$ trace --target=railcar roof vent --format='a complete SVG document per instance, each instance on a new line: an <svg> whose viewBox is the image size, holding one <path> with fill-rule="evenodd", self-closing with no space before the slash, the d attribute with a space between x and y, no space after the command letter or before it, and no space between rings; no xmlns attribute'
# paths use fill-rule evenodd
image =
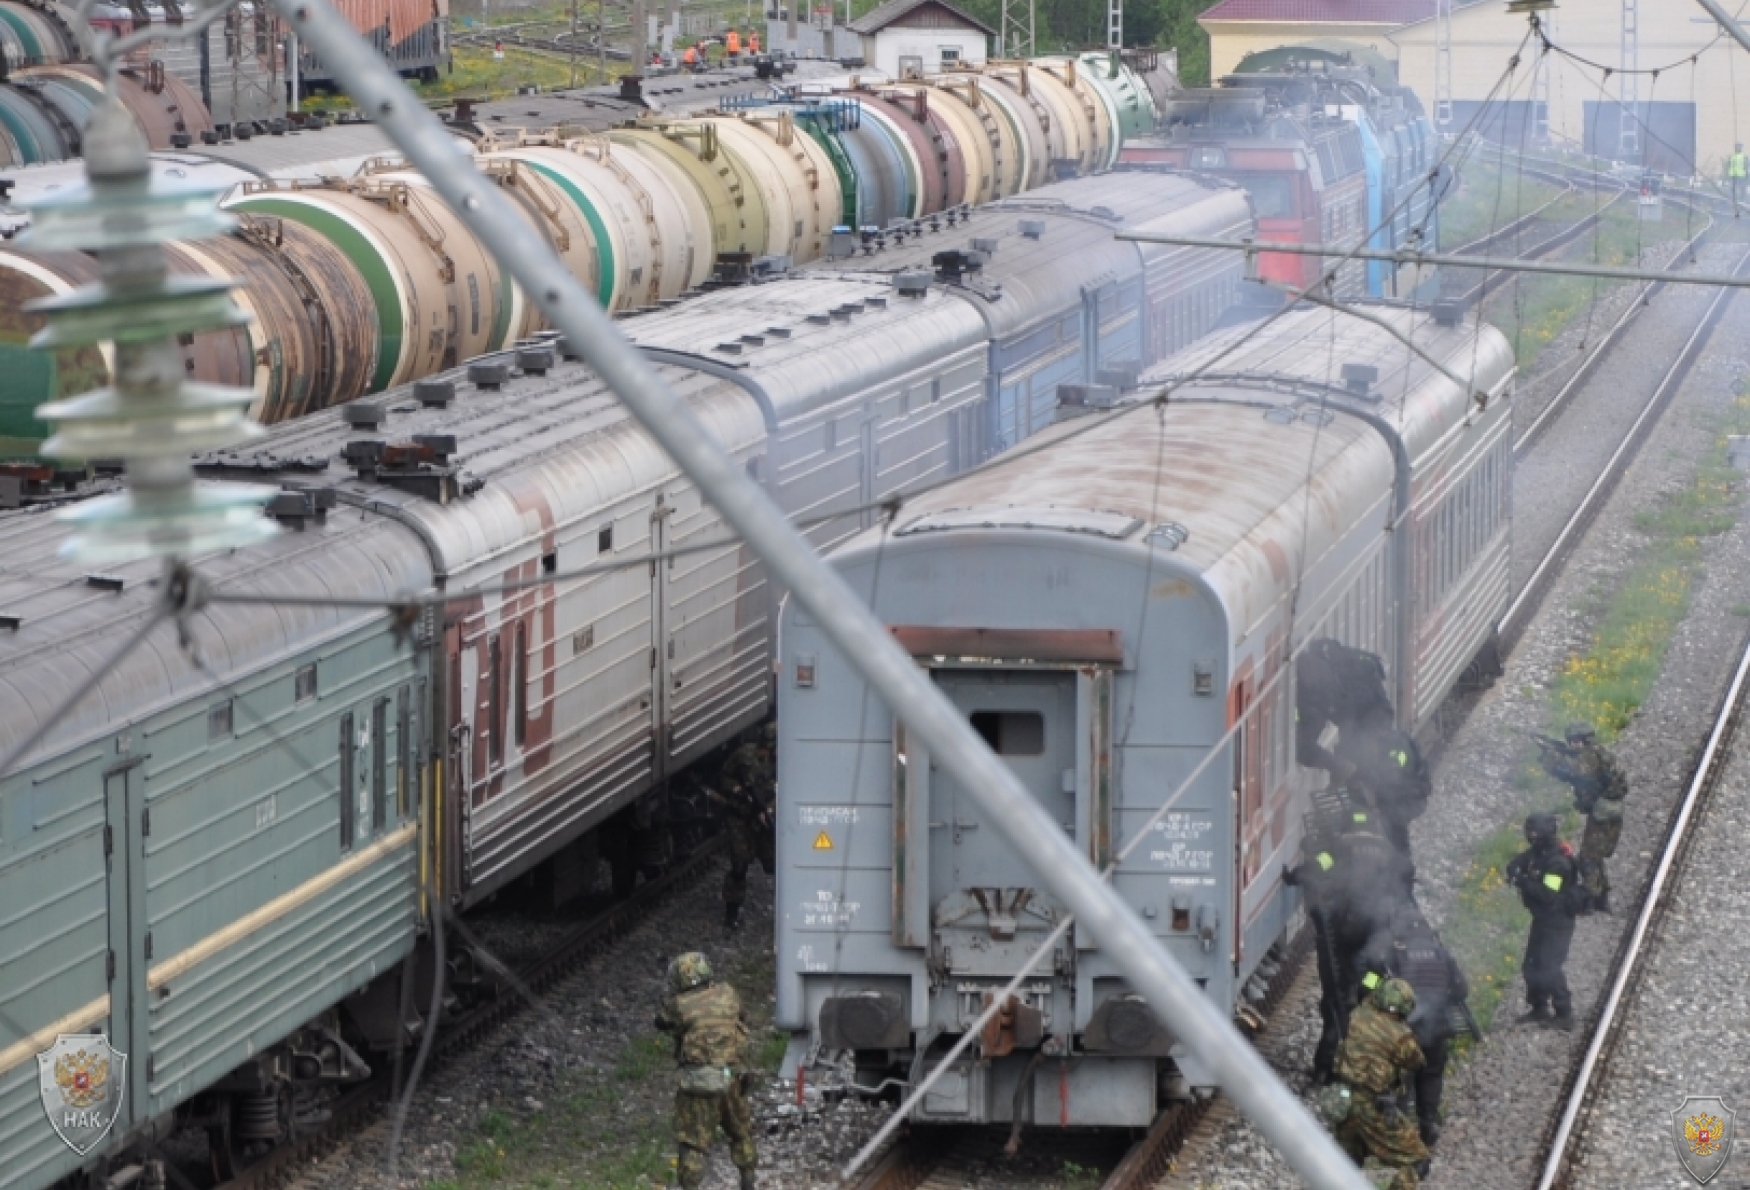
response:
<svg viewBox="0 0 1750 1190"><path fill-rule="evenodd" d="M1036 240L1041 239L1046 229L1045 221L1038 219L1021 219L1018 226L1020 233L1026 238Z"/></svg>
<svg viewBox="0 0 1750 1190"><path fill-rule="evenodd" d="M932 278L931 273L915 270L896 273L893 280L894 287L901 296L914 297L921 297L928 293Z"/></svg>
<svg viewBox="0 0 1750 1190"><path fill-rule="evenodd" d="M387 420L387 410L383 404L373 401L363 400L346 403L342 407L342 416L346 424L354 429L375 430Z"/></svg>
<svg viewBox="0 0 1750 1190"><path fill-rule="evenodd" d="M984 237L976 237L971 240L971 245L974 251L992 255L998 250L999 242L996 238Z"/></svg>
<svg viewBox="0 0 1750 1190"><path fill-rule="evenodd" d="M1378 379L1379 373L1378 367L1370 364L1346 363L1341 368L1342 379L1349 391L1358 395L1367 395Z"/></svg>
<svg viewBox="0 0 1750 1190"><path fill-rule="evenodd" d="M1147 544L1169 551L1176 550L1189 539L1190 531L1184 525L1174 522L1163 522L1147 533L1144 540Z"/></svg>
<svg viewBox="0 0 1750 1190"><path fill-rule="evenodd" d="M958 283L965 274L980 271L983 266L982 258L973 253L956 250L951 250L936 253L931 257L931 262L938 276L946 283Z"/></svg>
<svg viewBox="0 0 1750 1190"><path fill-rule="evenodd" d="M1447 299L1434 301L1432 308L1432 315L1436 325L1443 327L1453 327L1458 325L1464 316L1464 304L1458 301Z"/></svg>
<svg viewBox="0 0 1750 1190"><path fill-rule="evenodd" d="M555 351L549 346L542 345L518 348L516 356L517 367L526 374L536 376L543 376L555 366Z"/></svg>
<svg viewBox="0 0 1750 1190"><path fill-rule="evenodd" d="M509 378L509 365L501 360L474 361L468 365L468 380L479 389L490 391L499 389Z"/></svg>
<svg viewBox="0 0 1750 1190"><path fill-rule="evenodd" d="M328 511L336 506L336 497L333 488L321 488L310 490L284 490L275 495L266 505L265 513L280 523L301 530L305 529L305 522L312 519L319 525L325 523Z"/></svg>
<svg viewBox="0 0 1750 1190"><path fill-rule="evenodd" d="M455 384L452 380L424 379L415 382L413 390L415 397L423 406L441 408L445 407L455 399Z"/></svg>

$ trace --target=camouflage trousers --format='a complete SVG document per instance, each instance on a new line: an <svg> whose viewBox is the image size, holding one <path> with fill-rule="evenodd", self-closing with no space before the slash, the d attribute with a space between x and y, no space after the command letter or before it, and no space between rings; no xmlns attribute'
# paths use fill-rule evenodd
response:
<svg viewBox="0 0 1750 1190"><path fill-rule="evenodd" d="M705 1095L677 1092L674 1105L673 1128L678 1146L677 1177L679 1185L687 1190L696 1190L703 1182L707 1167L707 1154L720 1128L729 1140L732 1161L740 1171L753 1171L759 1161L752 1131L751 1114L738 1079L723 1094Z"/></svg>
<svg viewBox="0 0 1750 1190"><path fill-rule="evenodd" d="M1420 1184L1414 1165L1429 1159L1430 1155L1419 1134L1415 1113L1402 1111L1390 1115L1378 1106L1366 1092L1357 1090L1349 1115L1336 1131L1335 1139L1359 1166L1371 1155L1382 1165L1397 1171L1390 1190L1417 1190Z"/></svg>
<svg viewBox="0 0 1750 1190"><path fill-rule="evenodd" d="M1622 830L1621 818L1614 821L1599 822L1588 819L1581 842L1578 859L1579 879L1583 888L1596 899L1609 893L1609 884L1606 862L1616 851Z"/></svg>
<svg viewBox="0 0 1750 1190"><path fill-rule="evenodd" d="M745 902L747 891L746 875L749 867L756 859L768 875L775 874L775 840L770 830L762 830L758 821L739 816L731 816L728 821L729 851L729 865L724 879L723 898L726 906L740 906Z"/></svg>

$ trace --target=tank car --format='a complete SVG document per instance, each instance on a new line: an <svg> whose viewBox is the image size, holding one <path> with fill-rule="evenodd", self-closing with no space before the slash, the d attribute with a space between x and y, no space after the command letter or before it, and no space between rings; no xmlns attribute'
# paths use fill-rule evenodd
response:
<svg viewBox="0 0 1750 1190"><path fill-rule="evenodd" d="M1436 327L1396 306L1371 311L1417 339L1446 369L1438 372L1373 323L1312 309L1216 333L1150 373L1173 397L1053 427L1024 447L907 504L889 531L859 535L831 560L1098 869L1128 851L1113 884L1158 940L1219 1005L1236 1008L1273 945L1287 938L1298 906L1281 873L1296 852L1313 777L1294 762L1291 654L1302 641L1330 635L1383 657L1404 729L1424 724L1472 657L1485 648L1508 599L1511 349L1502 334L1474 321ZM792 1037L783 1069L818 1079L852 1061L861 1087L912 1081L958 1038L1061 920L1066 910L1036 873L1024 869L980 808L917 745L802 609L787 603L780 617L776 1020ZM1214 1081L1132 993L1101 941L1076 926L914 1111L918 1122L1146 1127L1163 1097Z"/></svg>
<svg viewBox="0 0 1750 1190"><path fill-rule="evenodd" d="M173 628L131 656L0 785L0 903L22 907L0 926L0 1162L10 1190L39 1190L75 1169L105 1170L174 1121L207 1131L221 1170L246 1146L269 1146L402 1039L399 984L433 906L477 905L551 859L587 864L603 855L624 887L664 821L665 778L770 713L775 596L755 559L592 373L540 336L414 387L278 425L257 445L196 460L202 476L273 484L280 537L196 565L215 591L302 593L391 603L412 593L446 591L455 601L416 620L358 609L199 603L183 610L194 653L178 649ZM987 455L993 331L980 297L929 277L805 275L725 290L622 324L723 445L824 548L873 525L882 502L973 469ZM62 532L41 507L79 498L49 468L14 467L19 509L0 515L0 624L12 637L0 674L23 708L0 723L0 753L21 742L56 696L95 669L154 609L158 570L142 563L91 574L53 557ZM113 1137L86 1162L61 1145L42 1111L35 1058L60 1033L101 1030L127 1055L128 1092ZM1154 214L1232 219L1237 192L1156 187ZM1050 186L1071 213L1030 214L1067 238L1094 178ZM1011 276L1019 294L1056 267L1044 254ZM1201 275L1204 259L1163 255L1145 263ZM1084 334L1079 314L1049 328ZM1216 317L1191 304L1173 319Z"/></svg>

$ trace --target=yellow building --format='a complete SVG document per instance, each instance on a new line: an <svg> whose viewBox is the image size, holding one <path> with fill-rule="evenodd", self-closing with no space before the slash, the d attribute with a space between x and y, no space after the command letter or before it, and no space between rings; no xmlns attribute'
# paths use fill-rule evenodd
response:
<svg viewBox="0 0 1750 1190"><path fill-rule="evenodd" d="M1216 80L1231 72L1246 54L1317 39L1339 38L1365 45L1394 60L1398 50L1387 36L1404 25L1434 15L1434 0L1222 0L1197 18L1211 39L1211 79Z"/></svg>
<svg viewBox="0 0 1750 1190"><path fill-rule="evenodd" d="M1632 81L1633 108L1624 108L1624 76L1604 73L1558 53L1539 54L1535 40L1527 47L1513 81L1486 115L1494 137L1516 144L1526 121L1546 124L1550 138L1610 157L1640 162L1667 173L1720 175L1735 142L1750 141L1750 54L1722 35L1694 0L1637 0L1639 24L1638 65L1642 71L1662 70L1657 79L1644 74ZM1527 32L1527 16L1507 12L1504 4L1489 2L1456 9L1452 19L1453 129L1462 128L1494 86ZM1573 55L1616 69L1621 67L1620 4L1569 3L1541 13L1550 42ZM1415 87L1432 111L1435 61L1435 22L1430 18L1402 26L1389 35L1400 64L1400 78Z"/></svg>

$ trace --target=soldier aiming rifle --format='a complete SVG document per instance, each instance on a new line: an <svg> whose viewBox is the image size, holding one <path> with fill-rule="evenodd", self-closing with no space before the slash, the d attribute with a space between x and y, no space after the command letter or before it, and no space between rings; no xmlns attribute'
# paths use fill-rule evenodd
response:
<svg viewBox="0 0 1750 1190"><path fill-rule="evenodd" d="M1536 733L1526 733L1540 746L1540 764L1548 774L1573 788L1576 808L1587 820L1578 855L1578 880L1588 899L1586 909L1609 913L1607 860L1613 856L1620 840L1627 782L1611 755L1598 743L1592 726L1577 722L1566 729L1564 742Z"/></svg>

